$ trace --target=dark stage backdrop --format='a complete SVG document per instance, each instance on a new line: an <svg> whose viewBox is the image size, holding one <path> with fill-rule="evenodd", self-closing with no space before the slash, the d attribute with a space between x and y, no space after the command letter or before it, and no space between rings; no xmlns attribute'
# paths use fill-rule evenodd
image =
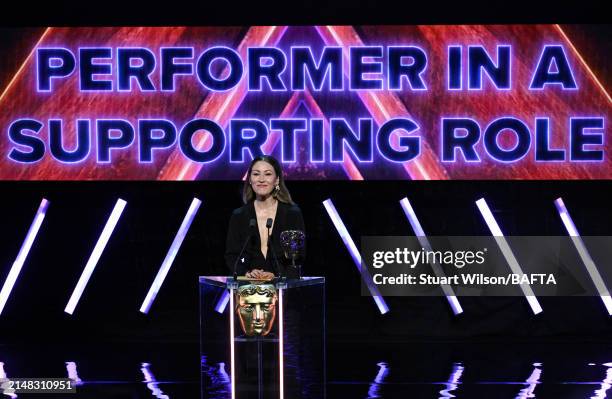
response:
<svg viewBox="0 0 612 399"><path fill-rule="evenodd" d="M0 182L0 207L3 213L0 229L0 281L4 281L19 249L42 197L51 201L46 218L0 320L0 342L20 342L179 341L196 342L198 338L198 275L228 274L223 261L227 223L232 210L240 205L240 182L99 182ZM485 196L506 235L567 235L552 201L559 196L563 198L582 235L609 235L612 218L612 181L441 181L431 182L385 181L368 182L290 181L289 189L305 215L308 239L307 274L326 276L328 299L328 333L331 341L370 340L472 340L495 339L511 340L566 339L575 337L597 340L609 340L612 326L599 297L540 298L544 313L534 317L524 298L460 298L465 314L454 317L444 297L387 298L391 312L381 316L371 298L360 296L360 275L320 202L330 197L358 246L360 237L366 235L413 235L398 201L405 196L409 197L427 233L431 235L490 235L473 201ZM117 198L127 200L127 206L72 317L62 311ZM148 316L138 311L193 197L198 197L203 203Z"/></svg>

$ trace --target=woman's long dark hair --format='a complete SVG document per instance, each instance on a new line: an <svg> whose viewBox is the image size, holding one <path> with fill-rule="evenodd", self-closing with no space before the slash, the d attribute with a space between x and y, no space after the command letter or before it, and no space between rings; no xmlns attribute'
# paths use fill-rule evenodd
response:
<svg viewBox="0 0 612 399"><path fill-rule="evenodd" d="M255 194L250 184L250 178L253 166L257 162L262 161L271 165L279 179L279 190L273 189L272 196L281 202L294 205L294 203L288 190L285 184L285 181L282 169L280 163L273 157L269 155L262 155L253 159L249 166L247 174L247 178L245 181L243 189L243 201L245 204L254 200L255 198Z"/></svg>

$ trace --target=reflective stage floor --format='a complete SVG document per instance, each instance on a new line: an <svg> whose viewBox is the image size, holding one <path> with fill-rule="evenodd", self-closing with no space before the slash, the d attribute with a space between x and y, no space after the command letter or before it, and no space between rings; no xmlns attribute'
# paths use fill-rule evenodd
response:
<svg viewBox="0 0 612 399"><path fill-rule="evenodd" d="M397 398L482 398L493 399L516 398L595 399L612 398L612 344L574 342L537 344L503 343L438 343L410 342L398 343L347 342L328 344L327 398L334 399ZM79 380L76 395L36 394L0 395L0 398L157 398L200 398L199 344L122 344L75 345L67 344L45 345L0 345L0 378L50 377L59 378L71 377ZM216 365L215 371L224 376L225 365Z"/></svg>

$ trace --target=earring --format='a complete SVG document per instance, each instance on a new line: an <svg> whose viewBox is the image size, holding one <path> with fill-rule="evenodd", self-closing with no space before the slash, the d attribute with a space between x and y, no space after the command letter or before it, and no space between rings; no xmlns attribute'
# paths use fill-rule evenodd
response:
<svg viewBox="0 0 612 399"><path fill-rule="evenodd" d="M280 191L280 187L278 183L275 187L275 191L278 192Z"/></svg>

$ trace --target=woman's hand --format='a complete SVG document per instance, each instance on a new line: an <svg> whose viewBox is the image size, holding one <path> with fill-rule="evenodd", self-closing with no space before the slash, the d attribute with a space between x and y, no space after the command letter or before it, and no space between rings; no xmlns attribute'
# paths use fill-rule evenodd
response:
<svg viewBox="0 0 612 399"><path fill-rule="evenodd" d="M275 276L273 273L265 271L261 269L254 269L246 273L246 277L249 278L259 279L266 280L272 280Z"/></svg>
<svg viewBox="0 0 612 399"><path fill-rule="evenodd" d="M275 278L275 277L274 273L270 272L263 271L260 278L267 280L271 280Z"/></svg>
<svg viewBox="0 0 612 399"><path fill-rule="evenodd" d="M253 269L245 274L246 277L249 278L260 278L261 273L263 273L263 270L259 269Z"/></svg>

